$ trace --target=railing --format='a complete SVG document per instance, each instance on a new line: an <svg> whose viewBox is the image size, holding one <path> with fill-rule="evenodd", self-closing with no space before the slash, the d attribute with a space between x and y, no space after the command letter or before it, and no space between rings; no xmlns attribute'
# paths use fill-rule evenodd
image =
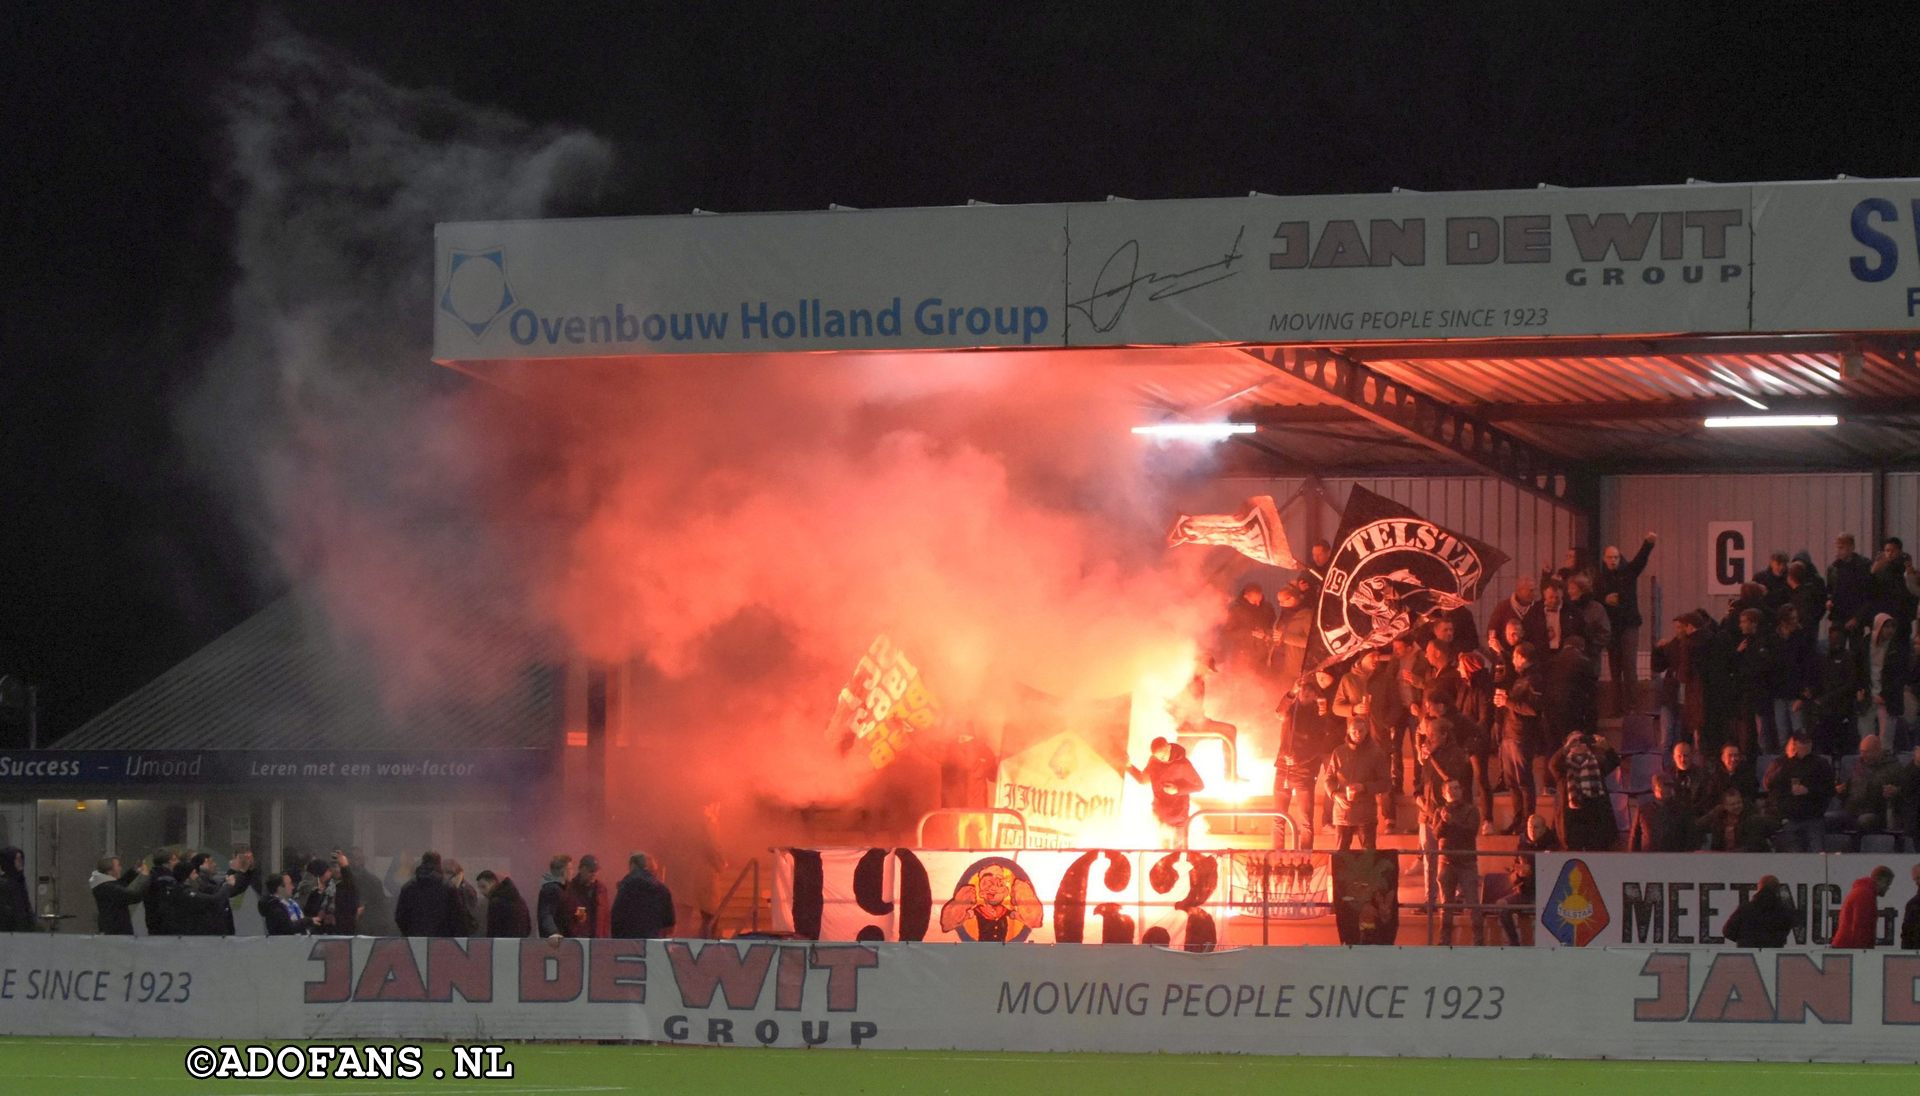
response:
<svg viewBox="0 0 1920 1096"><path fill-rule="evenodd" d="M759 857L755 856L741 871L719 901L702 930L703 938L713 939L718 937L721 921L728 906L744 881L751 877L750 902L750 927L748 931L757 933L761 890L761 874Z"/></svg>
<svg viewBox="0 0 1920 1096"><path fill-rule="evenodd" d="M1188 818L1188 831L1191 836L1193 823L1204 818L1266 818L1282 824L1286 833L1287 847L1291 850L1298 842L1298 824L1286 813L1255 809L1207 808L1193 812ZM1245 851L1241 850L1202 850L1207 851ZM1193 844L1189 835L1189 848Z"/></svg>
<svg viewBox="0 0 1920 1096"><path fill-rule="evenodd" d="M1020 826L1020 839L1019 848L1026 848L1029 829L1024 813L1014 808L1002 807L947 807L928 811L920 817L916 830L916 847L926 848L925 827L935 817L950 816L984 815L993 816L1004 815L1012 817Z"/></svg>
<svg viewBox="0 0 1920 1096"><path fill-rule="evenodd" d="M1224 757L1225 774L1228 781L1236 783L1239 779L1237 768L1237 748L1234 740L1223 733L1208 731L1196 731L1190 732L1182 731L1175 736L1183 745L1191 741L1217 740L1221 743Z"/></svg>

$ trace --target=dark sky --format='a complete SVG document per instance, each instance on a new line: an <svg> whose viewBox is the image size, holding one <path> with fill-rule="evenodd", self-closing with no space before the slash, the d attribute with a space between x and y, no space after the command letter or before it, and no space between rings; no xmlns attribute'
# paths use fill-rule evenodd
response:
<svg viewBox="0 0 1920 1096"><path fill-rule="evenodd" d="M902 21L908 5L815 5L813 15L734 5L328 3L278 8L291 26L403 86L435 87L531 121L590 128L619 148L617 180L586 213L635 213L1001 202L1307 193L1624 184L1920 174L1920 22L1898 5L1672 4L1581 6L1529 2L1480 4L1347 3L1207 5L1201 14L1114 3L1014 20L988 5L937 5L940 21ZM263 9L233 3L143 5L46 2L0 5L5 45L5 237L10 253L0 349L0 668L42 682L45 733L68 730L245 617L277 591L253 575L239 528L191 469L170 408L226 331L233 197L216 99L250 45Z"/></svg>

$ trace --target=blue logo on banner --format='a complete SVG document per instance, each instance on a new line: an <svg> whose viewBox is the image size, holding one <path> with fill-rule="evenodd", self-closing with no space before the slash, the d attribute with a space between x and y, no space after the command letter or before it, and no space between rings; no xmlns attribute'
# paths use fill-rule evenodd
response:
<svg viewBox="0 0 1920 1096"><path fill-rule="evenodd" d="M451 255L445 290L439 307L468 328L476 338L484 335L494 321L513 307L515 298L506 274L502 249L480 251L454 251Z"/></svg>

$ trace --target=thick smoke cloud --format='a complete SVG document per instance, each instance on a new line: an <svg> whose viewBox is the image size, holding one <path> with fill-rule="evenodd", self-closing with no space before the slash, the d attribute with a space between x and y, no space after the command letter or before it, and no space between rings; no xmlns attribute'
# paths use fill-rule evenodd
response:
<svg viewBox="0 0 1920 1096"><path fill-rule="evenodd" d="M1176 688L1217 608L1196 554L1167 555L1162 540L1170 511L1159 490L1171 468L1148 477L1124 376L1051 353L716 359L534 366L484 385L430 365L427 344L434 221L536 216L585 207L613 161L609 146L588 134L533 128L434 93L398 88L283 32L267 36L229 99L238 224L233 331L184 417L208 465L258 532L268 575L319 592L335 632L373 652L398 709L511 683L476 677L476 646L496 665L544 656L613 667L621 722L634 739L609 753L605 823L562 836L608 854L644 843L678 869L704 874L791 834L785 806L826 802L859 803L869 833L899 836L948 742L962 732L993 742L1023 687L1081 699L1126 694L1147 677ZM917 662L949 720L892 779L829 747L826 723L859 655L883 633Z"/></svg>

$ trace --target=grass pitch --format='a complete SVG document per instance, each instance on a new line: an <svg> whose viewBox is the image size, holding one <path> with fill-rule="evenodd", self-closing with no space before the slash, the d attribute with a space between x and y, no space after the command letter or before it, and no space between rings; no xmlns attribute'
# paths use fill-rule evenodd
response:
<svg viewBox="0 0 1920 1096"><path fill-rule="evenodd" d="M459 1094L734 1093L796 1094L931 1093L1113 1092L1230 1094L1419 1092L1422 1096L1492 1096L1504 1093L1684 1092L1689 1096L1799 1096L1826 1089L1856 1096L1914 1092L1915 1067L1886 1065L1426 1059L1297 1058L1207 1055L1118 1055L766 1049L644 1045L508 1044L506 1059L515 1066L512 1079L455 1079L450 1048L426 1043L423 1077L405 1082L349 1079L192 1079L184 1069L190 1041L114 1039L0 1038L0 1092L16 1096L130 1091L146 1096L225 1094L232 1096L370 1096L400 1092Z"/></svg>

